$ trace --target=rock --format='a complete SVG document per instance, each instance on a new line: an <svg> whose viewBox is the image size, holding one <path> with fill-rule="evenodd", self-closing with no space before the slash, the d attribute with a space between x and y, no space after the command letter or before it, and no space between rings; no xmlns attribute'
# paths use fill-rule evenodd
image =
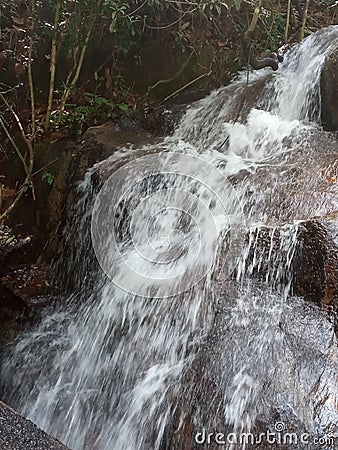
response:
<svg viewBox="0 0 338 450"><path fill-rule="evenodd" d="M19 298L29 307L40 305L45 303L48 295L51 291L51 289L49 281L51 277L51 271L49 265L45 263L35 265L23 266L3 276L0 280L3 286Z"/></svg>
<svg viewBox="0 0 338 450"><path fill-rule="evenodd" d="M338 131L338 107L337 109L338 101L338 47L327 59L322 70L321 79L322 124L325 130L330 131Z"/></svg>
<svg viewBox="0 0 338 450"><path fill-rule="evenodd" d="M4 403L0 402L0 446L1 450L70 450L56 439L50 436L40 429L33 423L18 414Z"/></svg>
<svg viewBox="0 0 338 450"><path fill-rule="evenodd" d="M288 250L292 244L292 237L288 244L288 238L290 227L298 225L296 248L290 269L292 284L291 292L319 305L338 312L338 162L338 142L331 134L318 131L313 131L298 142L300 146L295 146L288 158L287 166L277 163L267 167L262 167L253 173L241 172L230 180L234 186L247 186L247 198L261 199L260 192L271 192L271 197L267 196L262 200L257 213L257 221L254 217L249 220L260 224L251 228L251 242L256 244L255 249L252 244L246 264L247 269L251 265L252 276L263 281L270 270L276 278L276 283L286 281L276 277L286 276L278 271L278 264L285 264ZM286 239L282 251L281 239ZM262 225L260 217L265 217Z"/></svg>
<svg viewBox="0 0 338 450"><path fill-rule="evenodd" d="M312 445L314 438L329 438L337 436L338 413L336 408L338 381L336 376L338 351L332 323L328 314L294 297L289 298L287 303L260 283L252 283L242 287L231 281L224 289L223 296L217 296L214 306L214 320L191 366L181 380L186 389L180 389L181 397L173 401L175 413L164 437L163 449L196 450L204 447L196 442L196 434L205 431L213 434L210 445L204 446L213 450L222 448L215 443L216 433L235 433L238 439L241 432L248 432L249 428L255 440L261 433L265 433L261 445L249 442L245 449L315 450L317 445ZM276 433L276 426L280 422L283 426L281 437L286 433L296 433L299 442L268 443L265 439L267 432ZM308 444L300 443L302 433L308 433ZM237 444L236 449L243 447Z"/></svg>
<svg viewBox="0 0 338 450"><path fill-rule="evenodd" d="M144 130L139 121L129 118L121 118L118 123L111 122L100 126L89 128L82 137L80 142L63 144L63 149L60 154L56 176L53 183L47 203L45 207L48 220L45 226L47 243L43 255L47 261L51 261L58 253L61 236L72 207L77 197L76 189L78 184L84 177L85 172L95 164L111 156L121 147L139 147L146 144L153 143L155 139L150 132ZM50 144L53 145L60 146L60 143Z"/></svg>
<svg viewBox="0 0 338 450"><path fill-rule="evenodd" d="M122 147L130 147L139 148L142 146L155 142L159 139L154 137L150 132L141 127L137 121L124 119L121 123L107 123L101 126L89 128L83 136L80 145L79 151L82 156L86 155L91 160L86 169L90 167L94 164L107 158L113 154L118 149Z"/></svg>
<svg viewBox="0 0 338 450"><path fill-rule="evenodd" d="M175 128L179 121L182 117L187 108L187 105L191 103L195 99L190 99L189 103L184 103L167 106L163 106L149 107L143 110L139 110L135 112L135 117L139 119L142 123L144 128L149 131L158 136L166 136L172 134Z"/></svg>
<svg viewBox="0 0 338 450"><path fill-rule="evenodd" d="M2 226L0 233L0 338L4 337L8 330L14 323L18 323L22 316L47 303L50 301L48 295L50 291L50 286L48 281L50 277L50 267L46 264L35 264L39 247L36 243L36 239L30 235L17 234L7 226Z"/></svg>
<svg viewBox="0 0 338 450"><path fill-rule="evenodd" d="M0 325L3 331L4 324L16 320L20 317L23 312L25 308L25 302L16 295L9 289L0 282Z"/></svg>
<svg viewBox="0 0 338 450"><path fill-rule="evenodd" d="M38 256L40 249L36 238L30 234L20 232L18 228L14 230L2 224L0 227L0 276L18 267L18 262L19 260L21 265L27 264L35 262Z"/></svg>
<svg viewBox="0 0 338 450"><path fill-rule="evenodd" d="M49 265L45 263L43 264L21 266L14 270L7 273L0 278L0 345L14 339L17 333L21 332L26 326L31 327L33 323L40 319L42 307L52 303L54 297L51 295L53 291L50 283L51 273Z"/></svg>
<svg viewBox="0 0 338 450"><path fill-rule="evenodd" d="M291 282L291 294L301 297L305 300L316 304L334 313L338 313L338 246L333 237L338 230L338 224L334 221L307 220L299 224L296 234L296 245L290 266L289 275L277 269L287 264L288 253L293 241L289 236L288 228L260 226L252 229L251 234L247 239L248 255L246 262L246 273L250 273L253 278L264 282L269 273L273 275L276 286L286 282L285 276L289 276Z"/></svg>
<svg viewBox="0 0 338 450"><path fill-rule="evenodd" d="M293 290L294 294L304 297L306 300L314 302L337 313L338 311L338 247L332 236L332 227L337 233L338 227L336 222L327 223L329 222L308 221L301 225L298 235L298 250L296 253L293 264Z"/></svg>

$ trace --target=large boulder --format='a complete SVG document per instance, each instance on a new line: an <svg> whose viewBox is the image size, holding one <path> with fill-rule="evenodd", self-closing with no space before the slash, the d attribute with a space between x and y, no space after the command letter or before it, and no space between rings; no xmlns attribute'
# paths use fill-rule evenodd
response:
<svg viewBox="0 0 338 450"><path fill-rule="evenodd" d="M338 47L327 59L324 65L321 76L321 90L322 112L322 122L325 130L330 131L338 131L338 57Z"/></svg>
<svg viewBox="0 0 338 450"><path fill-rule="evenodd" d="M320 439L328 444L325 448L333 448L332 443L337 436L338 411L336 407L337 393L337 341L334 336L333 325L328 314L294 297L289 299L287 305L259 282L243 287L231 282L227 287L225 296L217 298L215 306L215 316L208 335L201 345L194 361L183 377L185 387L183 395L175 399L175 413L164 437L163 449L189 450L231 448L237 449L244 448L244 433L251 431L245 449L250 450L316 450L315 442ZM223 439L228 445L217 445L217 439ZM235 301L243 305L240 309ZM262 442L258 445L259 435Z"/></svg>

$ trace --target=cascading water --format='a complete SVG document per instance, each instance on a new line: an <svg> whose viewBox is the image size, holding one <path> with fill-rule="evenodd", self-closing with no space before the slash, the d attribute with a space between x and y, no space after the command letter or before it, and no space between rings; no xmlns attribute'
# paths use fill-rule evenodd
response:
<svg viewBox="0 0 338 450"><path fill-rule="evenodd" d="M266 70L252 76L248 86L243 76L189 108L173 135L159 144L143 148L143 156L134 159L132 151L122 150L89 170L79 189L80 199L74 210L76 217L67 227L66 251L60 264L75 284L74 292L66 302L59 301L55 311L49 311L37 329L21 337L3 361L2 382L6 387L7 402L73 449L128 450L199 448L193 434L205 427L211 431L219 425L228 431L251 431L257 419L268 415L271 409L285 404L305 429L319 435L331 432L330 408L319 421L313 421L314 409L305 398L316 377L314 370L309 369L306 386L296 369L306 370L300 362L302 351L299 344L301 336L305 366L326 364L323 372L330 373L334 363L304 326L304 320L321 323L323 334L331 333L332 329L324 314L309 307L305 320L303 301L290 297L292 261L297 245L298 226L303 219L317 215L311 206L280 209L282 193L295 183L294 167L309 158L308 137L317 131L320 115L319 92L320 71L325 58L338 43L338 27L332 27L312 35L288 53L277 74ZM249 109L241 103L248 92L259 85L263 88ZM338 386L319 384L329 402L334 402ZM178 437L190 419L192 426L189 445ZM257 284L250 276L258 272L263 272L263 283ZM270 243L263 253L259 243L263 235ZM226 448L246 448L228 441ZM209 391L203 388L203 379L209 382ZM95 187L105 181L102 190Z"/></svg>

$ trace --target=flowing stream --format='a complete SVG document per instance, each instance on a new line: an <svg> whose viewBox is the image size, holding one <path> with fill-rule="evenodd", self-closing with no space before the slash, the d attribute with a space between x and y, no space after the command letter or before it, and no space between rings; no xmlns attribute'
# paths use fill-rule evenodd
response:
<svg viewBox="0 0 338 450"><path fill-rule="evenodd" d="M2 366L2 383L5 388L5 401L72 449L129 450L199 448L195 435L205 429L238 432L254 430L258 419L269 424L271 411L279 411L279 421L292 421L314 436L326 436L336 432L331 425L337 422L337 384L334 372L337 368L336 343L332 326L325 313L292 296L292 263L297 247L298 229L303 220L318 215L318 204L283 202L286 193L296 182L297 166L311 159L310 137L320 132L320 72L326 57L338 44L338 27L331 27L314 34L288 52L277 73L266 70L251 74L248 85L244 73L228 86L214 92L188 109L173 135L158 144L145 147L138 152L124 148L89 170L78 189L79 198L67 227L63 254L58 264L61 282L72 289L71 295L60 297L53 311L48 310L39 326L22 336L5 356ZM247 446L227 442L223 448L243 448ZM325 397L325 404L318 414L316 403ZM265 252L260 245L262 235L269 244ZM254 281L253 274L261 273L260 281ZM251 105L245 100L255 91ZM287 448L311 448L298 444ZM317 391L309 400L314 383Z"/></svg>

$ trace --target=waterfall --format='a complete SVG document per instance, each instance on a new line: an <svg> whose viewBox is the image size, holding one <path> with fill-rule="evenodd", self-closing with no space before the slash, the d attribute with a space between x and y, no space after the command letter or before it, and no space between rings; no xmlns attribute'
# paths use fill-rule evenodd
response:
<svg viewBox="0 0 338 450"><path fill-rule="evenodd" d="M65 283L73 279L71 296L61 295L54 309L46 311L44 319L35 329L21 337L3 359L2 381L8 403L73 449L134 450L181 448L175 439L189 417L196 431L221 425L228 430L251 431L257 420L281 404L287 405L306 430L320 434L323 423L313 423L313 410L304 397L316 374L309 368L308 385L291 370L299 364L301 335L309 367L321 365L324 357L320 343L311 353L307 350L316 344L301 320L307 310L307 320L322 323L322 333L330 334L330 328L322 312L303 305L302 300L290 297L292 264L297 245L298 227L304 219L316 215L310 204L306 209L281 208L282 194L293 185L295 167L307 158L311 151L307 144L313 133L320 132L320 71L326 57L338 43L338 26L316 32L287 53L277 74L267 69L249 75L249 84L242 73L228 86L215 91L189 108L173 134L158 144L144 147L139 153L124 148L89 170L79 188L79 200L67 228L64 253L58 265ZM196 377L208 379L215 387L212 399L192 381ZM262 272L262 283L254 282L253 274ZM251 105L247 103L248 94L257 89ZM337 386L327 386L327 397L331 396ZM269 243L264 252L260 246L262 239ZM218 411L218 417L210 416L210 411ZM228 443L227 448L241 448Z"/></svg>

